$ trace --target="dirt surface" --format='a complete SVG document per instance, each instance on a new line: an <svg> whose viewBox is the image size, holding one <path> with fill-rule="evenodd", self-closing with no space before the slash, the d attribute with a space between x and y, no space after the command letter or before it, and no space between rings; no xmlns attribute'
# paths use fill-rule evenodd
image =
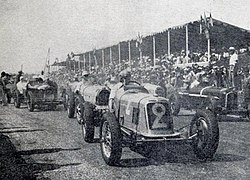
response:
<svg viewBox="0 0 250 180"><path fill-rule="evenodd" d="M88 144L83 141L81 133L81 126L77 123L76 119L69 119L61 106L55 111L41 111L29 112L25 106L17 110L12 104L7 107L0 107L0 179L50 179L54 180L69 179L144 179L230 179L250 179L250 121L236 117L230 117L226 116L221 119L219 123L220 129L220 144L213 160L206 162L200 162L195 156L189 143L181 144L173 144L166 147L161 146L155 147L155 151L146 157L138 150L133 151L124 147L122 159L120 165L111 167L105 164L102 158L98 141L98 128L96 131L96 142ZM188 115L182 115L174 118L177 127L188 124L192 117L192 113ZM187 114L183 110L181 114Z"/></svg>

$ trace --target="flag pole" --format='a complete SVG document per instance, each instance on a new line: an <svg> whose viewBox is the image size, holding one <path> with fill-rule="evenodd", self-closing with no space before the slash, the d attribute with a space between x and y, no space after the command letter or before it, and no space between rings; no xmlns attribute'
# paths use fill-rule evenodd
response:
<svg viewBox="0 0 250 180"><path fill-rule="evenodd" d="M131 52L130 45L130 41L128 41L128 54L129 52L128 57L130 66L131 68Z"/></svg>
<svg viewBox="0 0 250 180"><path fill-rule="evenodd" d="M120 66L121 60L121 54L120 43L119 41L118 48L118 60Z"/></svg>
<svg viewBox="0 0 250 180"><path fill-rule="evenodd" d="M82 69L81 68L81 64L80 59L79 57L78 66L78 70Z"/></svg>
<svg viewBox="0 0 250 180"><path fill-rule="evenodd" d="M86 56L84 52L84 70L86 70Z"/></svg>
<svg viewBox="0 0 250 180"><path fill-rule="evenodd" d="M155 36L153 34L153 60L154 68L156 63L156 61L155 63L156 59L155 48Z"/></svg>
<svg viewBox="0 0 250 180"><path fill-rule="evenodd" d="M91 70L91 55L89 51L89 73Z"/></svg>
<svg viewBox="0 0 250 180"><path fill-rule="evenodd" d="M210 36L207 40L208 52L208 62L210 62L211 53L210 44Z"/></svg>
<svg viewBox="0 0 250 180"><path fill-rule="evenodd" d="M170 49L171 51L170 42L170 28L168 31L168 55L169 57L171 53Z"/></svg>
<svg viewBox="0 0 250 180"><path fill-rule="evenodd" d="M105 67L104 60L105 62L104 57L104 49L102 49L102 64L103 68Z"/></svg>
<svg viewBox="0 0 250 180"><path fill-rule="evenodd" d="M186 56L188 56L189 52L189 47L188 40L189 42L188 35L188 23L186 26Z"/></svg>
<svg viewBox="0 0 250 180"><path fill-rule="evenodd" d="M110 62L112 65L112 47L110 47Z"/></svg>

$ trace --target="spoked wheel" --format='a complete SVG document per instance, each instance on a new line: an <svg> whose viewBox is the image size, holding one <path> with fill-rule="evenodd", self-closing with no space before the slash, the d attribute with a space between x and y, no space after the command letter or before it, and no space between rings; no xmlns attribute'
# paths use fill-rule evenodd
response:
<svg viewBox="0 0 250 180"><path fill-rule="evenodd" d="M65 92L63 95L63 106L65 111L67 111L68 103L68 99L69 99L67 94Z"/></svg>
<svg viewBox="0 0 250 180"><path fill-rule="evenodd" d="M14 105L16 108L20 108L21 103L20 102L20 93L16 93L14 100Z"/></svg>
<svg viewBox="0 0 250 180"><path fill-rule="evenodd" d="M67 105L67 113L69 118L73 118L75 114L75 109L74 94L72 93L68 96Z"/></svg>
<svg viewBox="0 0 250 180"><path fill-rule="evenodd" d="M169 100L171 108L172 114L176 116L180 111L180 104L178 96L174 94L174 95L171 96Z"/></svg>
<svg viewBox="0 0 250 180"><path fill-rule="evenodd" d="M76 117L79 124L82 124L83 122L83 114L84 110L83 105L84 104L80 103L76 106Z"/></svg>
<svg viewBox="0 0 250 180"><path fill-rule="evenodd" d="M52 104L48 106L48 109L52 111L55 111L57 109L57 105L56 104Z"/></svg>
<svg viewBox="0 0 250 180"><path fill-rule="evenodd" d="M34 110L34 101L32 97L32 96L29 95L28 98L27 107L28 105L28 110L31 112L35 111Z"/></svg>
<svg viewBox="0 0 250 180"><path fill-rule="evenodd" d="M81 103L80 104L82 105L79 105L82 113L83 114L82 119L82 132L83 138L87 143L93 142L94 138L94 131L95 129L93 121L94 121L94 116L93 105L88 102L85 102L84 105Z"/></svg>
<svg viewBox="0 0 250 180"><path fill-rule="evenodd" d="M105 162L109 165L115 165L118 163L119 163L122 153L122 137L120 127L118 122L114 116L113 114L108 112L104 114L104 120L101 126L100 139L101 139L100 144L101 148L102 156Z"/></svg>
<svg viewBox="0 0 250 180"><path fill-rule="evenodd" d="M192 147L193 145L194 152L198 158L202 160L206 160L208 158L212 158L216 151L219 143L219 130L218 123L213 113L209 110L205 110L201 111L197 111L191 123L190 128L190 135L193 136Z"/></svg>

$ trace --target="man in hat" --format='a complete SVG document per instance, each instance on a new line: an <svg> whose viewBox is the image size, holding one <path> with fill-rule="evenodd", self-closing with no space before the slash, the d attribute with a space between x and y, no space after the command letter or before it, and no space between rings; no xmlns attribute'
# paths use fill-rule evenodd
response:
<svg viewBox="0 0 250 180"><path fill-rule="evenodd" d="M15 80L15 84L16 84L20 81L20 77L24 74L23 73L22 71L18 71L18 75L17 73Z"/></svg>
<svg viewBox="0 0 250 180"><path fill-rule="evenodd" d="M0 97L2 101L3 106L6 106L7 104L6 93L6 89L5 78L6 74L3 70L3 72L1 72L0 83Z"/></svg>
<svg viewBox="0 0 250 180"><path fill-rule="evenodd" d="M19 94L24 94L24 90L25 91L27 87L27 83L22 75L20 78L20 81L16 84L17 88L17 90L21 93Z"/></svg>
<svg viewBox="0 0 250 180"><path fill-rule="evenodd" d="M237 71L236 64L238 60L238 55L234 47L230 47L229 50L230 57L229 62L229 70L230 68L229 77L230 85L234 87L235 87L235 74Z"/></svg>
<svg viewBox="0 0 250 180"><path fill-rule="evenodd" d="M131 78L131 74L129 70L124 70L119 73L119 82L111 88L111 90L109 98L109 106L110 112L114 112L115 108L114 107L114 98L117 92L121 90L122 91L124 91L123 87L128 84Z"/></svg>

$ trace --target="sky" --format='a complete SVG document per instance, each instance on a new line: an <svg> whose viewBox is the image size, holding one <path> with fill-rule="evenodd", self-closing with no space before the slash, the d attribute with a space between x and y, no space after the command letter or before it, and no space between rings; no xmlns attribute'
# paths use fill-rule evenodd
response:
<svg viewBox="0 0 250 180"><path fill-rule="evenodd" d="M44 67L47 54L49 47L51 50L51 64L56 57L61 61L65 60L68 53L73 52L78 53L109 46L124 40L134 39L138 34L147 35L162 31L170 27L183 24L192 21L200 19L200 15L206 12L208 16L211 11L213 17L219 20L250 30L250 0L238 0L236 1L228 0L130 0L34 0L0 0L0 71L4 71L14 73L20 70L23 64L23 71L29 73L39 73Z"/></svg>

